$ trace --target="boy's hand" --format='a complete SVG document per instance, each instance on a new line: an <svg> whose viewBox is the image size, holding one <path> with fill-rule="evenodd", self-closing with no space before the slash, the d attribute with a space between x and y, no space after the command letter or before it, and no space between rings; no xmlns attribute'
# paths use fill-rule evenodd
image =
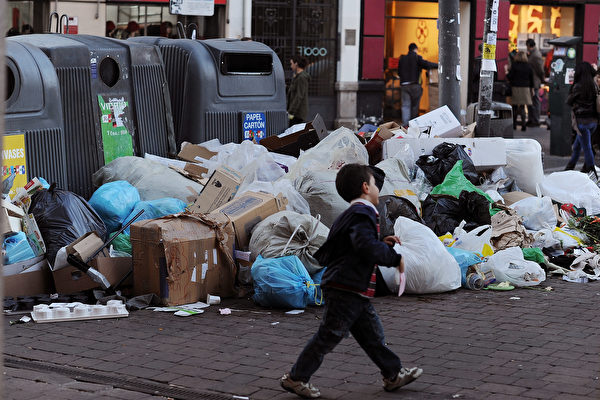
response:
<svg viewBox="0 0 600 400"><path fill-rule="evenodd" d="M400 239L396 236L388 236L383 239L383 242L389 245L390 246L394 246L397 242L397 244L401 244L401 243Z"/></svg>
<svg viewBox="0 0 600 400"><path fill-rule="evenodd" d="M398 269L400 273L404 273L405 271L404 258L401 258L400 265L399 263Z"/></svg>

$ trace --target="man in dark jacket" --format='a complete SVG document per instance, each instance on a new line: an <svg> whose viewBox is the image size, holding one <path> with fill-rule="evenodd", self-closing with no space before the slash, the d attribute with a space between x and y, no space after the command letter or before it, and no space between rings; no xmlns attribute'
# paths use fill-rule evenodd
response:
<svg viewBox="0 0 600 400"><path fill-rule="evenodd" d="M544 62L540 50L537 48L534 40L530 38L526 42L528 62L532 69L533 73L534 95L533 93L531 104L527 106L528 112L528 117L527 126L535 127L540 125L541 102L539 96L539 89L545 78L544 67Z"/></svg>
<svg viewBox="0 0 600 400"><path fill-rule="evenodd" d="M417 117L419 112L419 105L423 90L421 86L421 73L422 69L429 69L438 68L438 64L424 60L418 53L418 46L414 43L410 43L408 54L401 56L398 66L398 72L401 84L402 116L402 122L404 126L408 126L408 121Z"/></svg>
<svg viewBox="0 0 600 400"><path fill-rule="evenodd" d="M383 184L385 173L378 168L355 164L348 164L341 168L336 177L336 188L341 197L350 203L350 207L337 218L330 231L326 242L314 255L320 264L327 267L321 283L325 297L325 309L321 324L317 332L305 346L291 370L279 380L283 388L306 398L318 398L321 392L308 381L321 364L325 355L332 351L339 342L350 333L379 368L383 377L384 390L393 391L417 379L424 372L419 367L403 368L399 357L387 347L380 319L369 300L373 295L374 269L376 264L398 267L399 272L404 272L404 264L401 257L391 247L400 241L396 236L387 236L381 242L379 238L376 206L379 200L379 189Z"/></svg>
<svg viewBox="0 0 600 400"><path fill-rule="evenodd" d="M287 92L287 109L290 122L290 126L307 121L306 120L308 115L308 94L310 75L304 70L307 65L307 61L304 57L294 56L290 60L290 66L294 74Z"/></svg>

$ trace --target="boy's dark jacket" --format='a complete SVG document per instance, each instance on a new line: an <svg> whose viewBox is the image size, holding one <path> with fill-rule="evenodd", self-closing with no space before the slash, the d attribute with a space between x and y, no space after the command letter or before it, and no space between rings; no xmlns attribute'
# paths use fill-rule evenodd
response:
<svg viewBox="0 0 600 400"><path fill-rule="evenodd" d="M321 282L321 286L340 286L360 292L365 291L368 287L374 264L391 267L400 265L401 256L394 251L392 247L379 240L377 228L377 219L375 211L367 205L355 203L346 210L335 220L325 243L314 255L321 265L327 267Z"/></svg>

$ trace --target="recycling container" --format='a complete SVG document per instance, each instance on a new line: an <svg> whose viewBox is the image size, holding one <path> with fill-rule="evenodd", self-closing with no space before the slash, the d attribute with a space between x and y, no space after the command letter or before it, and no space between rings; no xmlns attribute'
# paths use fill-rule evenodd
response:
<svg viewBox="0 0 600 400"><path fill-rule="evenodd" d="M138 42L155 44L160 49L165 65L172 104L176 141L179 146L183 141L198 143L217 138L223 143L236 142L254 138L258 141L264 137L281 133L288 127L289 121L287 117L284 70L277 56L266 44L254 41L243 41L236 39L211 39L207 40L173 39L150 37L135 37L127 40Z"/></svg>
<svg viewBox="0 0 600 400"><path fill-rule="evenodd" d="M500 102L491 102L491 110L493 113L490 122L490 136L509 138L513 138L513 126L512 105ZM468 124L476 122L477 109L478 103L471 103L467 108L466 123Z"/></svg>
<svg viewBox="0 0 600 400"><path fill-rule="evenodd" d="M120 156L133 155L143 156L145 152L165 156L176 152L169 94L166 88L166 76L159 50L151 45L86 35L34 34L7 38L7 42L40 49L45 54L58 78L64 133L66 188L87 198L93 193L92 174L102 166ZM41 149L30 157L40 158L57 156L49 151ZM22 66L26 61L14 56L15 64ZM7 57L12 56L7 46Z"/></svg>

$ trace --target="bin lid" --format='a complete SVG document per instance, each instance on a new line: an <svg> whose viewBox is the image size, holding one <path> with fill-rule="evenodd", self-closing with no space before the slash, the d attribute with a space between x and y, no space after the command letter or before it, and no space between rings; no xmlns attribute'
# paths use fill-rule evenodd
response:
<svg viewBox="0 0 600 400"><path fill-rule="evenodd" d="M556 46L565 46L563 47L575 45L581 41L581 37L579 36L563 36L548 41L547 43Z"/></svg>

